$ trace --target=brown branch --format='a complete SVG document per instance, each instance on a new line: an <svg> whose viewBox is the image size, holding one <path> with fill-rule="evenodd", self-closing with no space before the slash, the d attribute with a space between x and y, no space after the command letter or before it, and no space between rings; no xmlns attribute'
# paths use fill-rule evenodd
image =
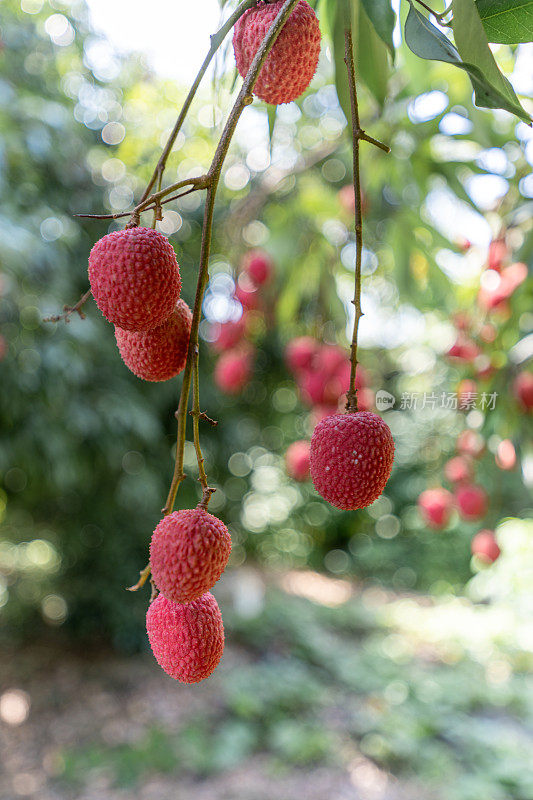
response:
<svg viewBox="0 0 533 800"><path fill-rule="evenodd" d="M144 569L140 571L140 577L137 583L127 588L126 590L132 592L136 591L143 587L147 580L150 575L151 569L150 562Z"/></svg>
<svg viewBox="0 0 533 800"><path fill-rule="evenodd" d="M358 408L356 381L358 338L359 321L363 314L361 307L361 274L363 235L361 184L360 173L360 140L368 141L386 152L391 152L389 147L367 135L361 127L358 106L351 25L345 29L345 53L344 60L347 68L349 85L352 129L353 157L353 182L355 198L355 235L356 251L355 274L355 294L352 302L355 308L355 313L350 355L351 369L349 389L347 393L346 412L356 412Z"/></svg>
<svg viewBox="0 0 533 800"><path fill-rule="evenodd" d="M184 478L183 465L187 414L195 350L198 346L198 334L203 296L207 282L215 199L222 168L226 156L236 127L244 108L252 102L252 92L259 73L269 53L298 0L286 0L276 17L262 43L255 55L234 105L229 115L217 147L208 173L209 183L206 196L200 255L199 271L188 352L184 373L177 416L178 422L176 457L174 472L163 514L168 514L172 511L179 486Z"/></svg>
<svg viewBox="0 0 533 800"><path fill-rule="evenodd" d="M43 322L49 322L56 323L64 319L67 324L70 320L70 316L74 313L77 313L81 319L85 319L86 316L81 309L82 307L92 294L90 289L84 293L80 299L74 306L64 305L62 314L49 316L43 319Z"/></svg>

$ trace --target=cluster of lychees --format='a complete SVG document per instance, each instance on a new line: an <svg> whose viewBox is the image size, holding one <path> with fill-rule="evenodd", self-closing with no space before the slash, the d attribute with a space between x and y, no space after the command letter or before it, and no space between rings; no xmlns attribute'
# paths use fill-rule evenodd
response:
<svg viewBox="0 0 533 800"><path fill-rule="evenodd" d="M240 393L250 381L253 369L254 349L251 337L262 315L263 301L262 292L274 276L274 266L271 257L263 250L250 250L243 256L233 298L242 306L242 313L239 320L213 324L211 330L212 346L220 355L215 366L214 377L215 383L222 392L235 395Z"/></svg>
<svg viewBox="0 0 533 800"><path fill-rule="evenodd" d="M160 592L148 609L146 621L148 636L155 658L167 674L183 683L195 683L207 678L214 670L221 659L224 645L224 631L219 607L210 591L226 567L231 550L231 538L223 522L209 513L200 504L196 509L177 511L163 518L154 530L150 547L150 564L153 581Z"/></svg>
<svg viewBox="0 0 533 800"><path fill-rule="evenodd" d="M124 363L137 377L150 381L163 381L173 377L183 370L186 362L192 316L187 304L180 299L181 279L175 252L167 239L153 228L133 227L107 234L95 244L89 256L89 276L92 293L99 308L105 317L114 324L117 344Z"/></svg>
<svg viewBox="0 0 533 800"><path fill-rule="evenodd" d="M353 510L368 506L382 493L391 471L394 453L394 445L390 429L380 417L366 410L373 401L372 391L367 388L365 373L358 367L355 385L358 397L358 412L340 412L340 406L345 403L350 381L351 365L344 350L336 345L320 343L316 339L307 336L294 339L286 346L285 359L298 384L302 401L312 409L317 424L310 443L304 440L296 441L287 449L286 460L288 474L296 480L305 481L310 475L317 491L332 505L343 510Z"/></svg>
<svg viewBox="0 0 533 800"><path fill-rule="evenodd" d="M453 319L457 332L456 339L446 354L451 363L468 367L471 376L462 379L457 386L457 406L459 410L468 411L475 406L480 389L486 393L486 384L497 370L489 355L483 352L485 345L493 343L498 333L497 326L507 320L511 313L509 299L527 276L527 266L519 262L508 264L511 254L503 237L490 243L485 271L483 271L477 301L482 317L481 323L465 312L458 312ZM451 486L452 492L441 486L428 489L419 496L418 505L422 517L430 528L440 530L447 526L455 508L464 521L481 521L487 513L489 500L487 491L475 483L475 463L485 452L485 442L480 433L467 429L459 435L456 445L457 454L444 465L444 477ZM493 563L501 553L493 530L483 529L472 537L471 552L482 561ZM511 384L515 400L524 411L533 410L533 374L523 371L517 374ZM498 444L495 454L495 463L501 470L512 470L516 464L516 450L511 439L504 439Z"/></svg>

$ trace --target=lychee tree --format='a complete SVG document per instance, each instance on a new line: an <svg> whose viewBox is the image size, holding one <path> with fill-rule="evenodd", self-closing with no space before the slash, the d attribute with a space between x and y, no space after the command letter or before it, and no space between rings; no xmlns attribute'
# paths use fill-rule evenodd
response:
<svg viewBox="0 0 533 800"><path fill-rule="evenodd" d="M130 218L124 230L108 234L93 247L89 261L90 291L53 321L79 313L90 293L107 319L115 324L117 341L125 362L134 373L150 380L162 380L184 370L177 413L178 427L174 473L159 527L155 530L150 561L132 591L142 587L151 573L152 598L147 620L148 633L156 658L168 674L185 682L195 682L209 676L222 655L223 631L216 601L209 592L228 560L227 531L221 521L206 512L211 495L200 443L200 419L213 422L199 407L199 333L204 295L209 279L209 263L216 194L226 156L243 110L257 97L273 105L292 102L306 90L316 70L320 48L320 25L307 0L244 0L212 38L210 48L141 199L129 213L96 216L100 219ZM355 245L355 282L353 331L350 352L350 372L343 411L326 415L314 430L310 448L310 472L316 489L328 502L345 511L364 508L380 497L390 475L395 447L389 426L377 414L359 410L357 376L363 246L363 204L360 174L360 142L365 141L388 153L389 147L366 133L360 122L356 83L356 64L378 102L383 102L378 53L388 48L394 57L393 32L395 17L388 3L344 2L322 2L321 8L333 41L338 97L351 123ZM419 57L449 62L469 73L478 106L505 109L530 123L509 82L501 74L489 48L482 10L471 0L456 0L441 14L424 4L410 1L404 35L409 48ZM244 81L228 117L208 172L162 187L166 164L203 75L221 43L232 29L236 66ZM155 228L165 204L196 191L206 191L196 294L191 318L187 310L175 311L182 283L174 250ZM193 439L202 494L192 526L185 512L172 512L183 479L187 416L193 416ZM465 519L480 519L486 510L486 493L479 487L462 485L456 491L456 504ZM226 391L238 390L246 377L244 353L240 361L219 365L219 383ZM161 352L168 342L188 340L187 354L183 363L183 345L171 348L172 369L160 370ZM421 5L438 23L452 28L457 48L416 6ZM423 507L434 525L446 524L441 495L441 509ZM470 360L467 343L449 354ZM152 228L141 226L141 215L151 211ZM241 287L241 302L246 305L246 289ZM195 633L193 619L203 634ZM354 58L353 30L357 35Z"/></svg>

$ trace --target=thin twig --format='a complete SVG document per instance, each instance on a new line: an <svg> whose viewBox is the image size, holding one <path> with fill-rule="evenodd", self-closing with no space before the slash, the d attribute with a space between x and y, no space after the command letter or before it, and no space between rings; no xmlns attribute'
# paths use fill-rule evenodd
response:
<svg viewBox="0 0 533 800"><path fill-rule="evenodd" d="M209 183L206 196L200 255L199 271L187 359L183 379L178 410L178 425L176 455L174 473L163 513L168 515L172 511L179 486L184 478L183 467L187 412L195 350L198 345L198 331L203 297L208 278L208 269L215 198L223 163L228 151L233 134L244 108L252 102L252 92L259 73L269 53L298 0L286 0L279 12L255 55L234 105L228 118L208 172Z"/></svg>
<svg viewBox="0 0 533 800"><path fill-rule="evenodd" d="M449 23L443 22L444 18L452 11L451 6L450 6L440 13L436 12L422 0L415 0L420 5L438 20L439 24L446 26L449 26Z"/></svg>
<svg viewBox="0 0 533 800"><path fill-rule="evenodd" d="M43 319L43 322L49 322L56 323L63 320L68 323L72 314L77 313L81 319L85 319L85 315L81 308L89 298L91 295L91 289L85 292L77 303L73 306L64 305L62 314L49 316Z"/></svg>
<svg viewBox="0 0 533 800"><path fill-rule="evenodd" d="M167 162L179 132L184 122L202 79L210 63L226 36L241 16L250 8L257 4L257 0L244 0L236 9L220 29L210 37L211 43L209 50L191 87L171 133L169 137L150 180L147 185L140 202L146 200L157 180L162 178Z"/></svg>
<svg viewBox="0 0 533 800"><path fill-rule="evenodd" d="M140 571L140 577L136 584L129 587L127 587L127 591L133 592L138 590L143 587L147 580L150 575L151 569L150 562L144 569Z"/></svg>
<svg viewBox="0 0 533 800"><path fill-rule="evenodd" d="M197 345L194 352L193 373L193 407L191 413L193 417L193 440L197 459L199 474L199 481L204 491L208 488L208 483L204 463L204 458L201 450L199 430L200 403L199 400L199 349Z"/></svg>
<svg viewBox="0 0 533 800"><path fill-rule="evenodd" d="M368 141L386 152L390 152L390 147L369 136L361 129L357 96L351 25L345 29L345 53L344 60L347 68L350 96L353 150L353 182L355 198L355 238L356 250L355 273L355 292L353 302L355 310L354 322L351 346L351 369L349 389L347 393L346 412L356 412L358 408L356 381L358 337L359 320L363 315L361 308L361 272L363 237L362 204L360 170L360 140Z"/></svg>

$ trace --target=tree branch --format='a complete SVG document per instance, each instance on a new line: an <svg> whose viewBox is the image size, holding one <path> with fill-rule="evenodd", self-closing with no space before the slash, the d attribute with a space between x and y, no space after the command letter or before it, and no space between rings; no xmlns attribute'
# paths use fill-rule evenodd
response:
<svg viewBox="0 0 533 800"><path fill-rule="evenodd" d="M72 314L77 312L81 319L85 319L85 315L81 308L89 298L91 295L91 289L85 292L77 303L73 306L64 305L63 310L63 314L49 316L43 319L43 322L49 322L56 323L64 319L68 323Z"/></svg>
<svg viewBox="0 0 533 800"><path fill-rule="evenodd" d="M358 408L356 381L358 338L359 321L363 314L361 307L361 276L363 233L361 187L360 170L360 140L368 141L386 152L390 152L390 148L372 137L368 136L361 127L358 106L351 25L345 29L345 54L344 59L348 73L351 113L353 153L353 182L355 198L355 235L356 251L355 274L355 290L353 302L355 312L351 346L351 369L349 389L347 393L346 412L356 412Z"/></svg>

